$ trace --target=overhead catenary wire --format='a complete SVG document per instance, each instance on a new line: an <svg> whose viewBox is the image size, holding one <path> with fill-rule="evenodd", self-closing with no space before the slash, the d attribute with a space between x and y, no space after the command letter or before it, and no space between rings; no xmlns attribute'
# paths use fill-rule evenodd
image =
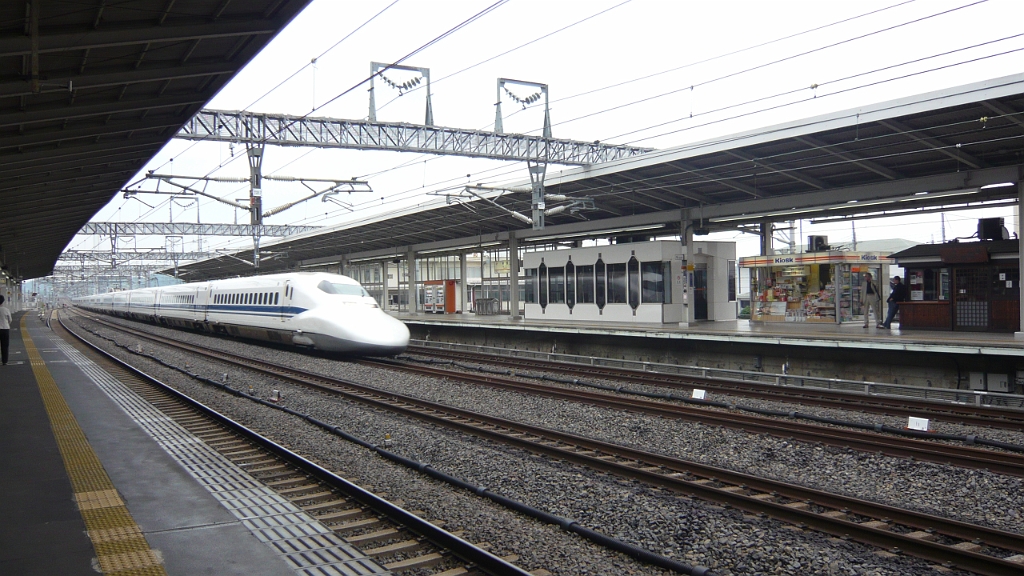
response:
<svg viewBox="0 0 1024 576"><path fill-rule="evenodd" d="M613 10L631 2L633 0L626 0L610 7L588 16L529 41L466 67L432 81L432 87L443 81L451 78L472 69L507 55L567 30ZM401 95L393 98L377 109L380 110L398 99ZM419 86L405 92L407 94L421 89L425 89L425 86Z"/></svg>
<svg viewBox="0 0 1024 576"><path fill-rule="evenodd" d="M562 102L634 83L703 64L764 47L859 19L912 3L917 0L906 0L898 3L802 31L729 52L706 58L668 69L620 82L575 94L563 97L552 99L549 104ZM520 109L510 113L509 117L514 116L524 110ZM685 89L691 89L691 85Z"/></svg>
<svg viewBox="0 0 1024 576"><path fill-rule="evenodd" d="M629 106L687 90L692 90L694 86L706 85L722 79L734 77L741 74L793 59L802 56L815 53L829 48L846 44L853 41L873 36L877 34L920 22L958 10L987 2L987 0L981 0L972 3L918 18L885 28L873 31L827 45L784 57L770 62L721 76L717 78L695 84L655 96L646 98L614 107L591 113L568 120L557 122L555 126L566 124ZM722 56L706 59L700 62L705 62L758 47L763 46L814 31L824 29L834 25L877 13L883 10L910 3L904 2L895 5L842 20L806 31L793 34L779 39L773 40L745 49L738 50ZM734 105L723 109L740 106L771 98L778 97L782 95L775 95L770 97L755 99L747 102ZM402 163L392 169L399 169L417 163L418 159ZM604 138L604 141L613 140L621 135ZM373 173L374 177L390 170L386 170ZM803 87L790 92L797 92L808 89ZM877 72L888 68L882 68L865 74ZM819 84L819 86L836 82L840 80ZM643 130L638 130L624 134L628 135Z"/></svg>
<svg viewBox="0 0 1024 576"><path fill-rule="evenodd" d="M791 60L798 57L850 42L904 26L919 22L958 10L986 2L988 0L981 0L969 4L953 8L933 14L915 19L882 29L874 31L827 45L793 55L790 55L783 58L739 71L724 75L714 79L696 84L697 85L705 85L719 80L725 78L733 77L737 75L762 68L780 62ZM402 164L400 167L417 164L420 160L416 159ZM578 118L557 123L556 125L565 124L580 119ZM848 21L863 16L863 15L846 19L839 22ZM337 98L352 90L352 88L336 97ZM836 24L834 23L816 29L819 29ZM796 36L802 33L798 33L784 38ZM373 175L378 175L384 172L378 172ZM420 49L418 49L412 53L417 53ZM877 10L866 14L878 12ZM595 115L597 113L593 113L587 116ZM894 6L906 4L906 2ZM326 106L329 102L320 106ZM409 54L404 59L409 57ZM452 76L453 74L445 77ZM613 7L617 7L622 4Z"/></svg>
<svg viewBox="0 0 1024 576"><path fill-rule="evenodd" d="M328 100L324 103L298 118L297 120L305 119L311 114L330 104L365 84L375 77L380 76L385 72L393 67L402 63L445 39L497 9L506 4L510 0L499 0L417 48L390 64L381 68L374 73Z"/></svg>
<svg viewBox="0 0 1024 576"><path fill-rule="evenodd" d="M381 74L392 67L399 64L457 32L463 28L485 16L508 2L510 0L499 0L424 44L392 63L325 102L294 121L305 119L311 114L328 105L366 83L372 78ZM207 177L223 166L219 166L206 174ZM392 2L388 7L396 3ZM233 159L228 161L229 164Z"/></svg>
<svg viewBox="0 0 1024 576"><path fill-rule="evenodd" d="M394 0L351 31L317 56L294 72L276 85L265 92L248 105L240 109L244 112L278 89L310 66L312 61L319 60L335 49L358 32L371 23L401 0ZM178 153L179 157L206 139L201 139L192 143L183 151ZM153 170L159 170L165 166L169 162L165 162ZM206 176L212 174L211 170Z"/></svg>
<svg viewBox="0 0 1024 576"><path fill-rule="evenodd" d="M552 100L551 104L572 99L581 96L628 84L713 61L759 48L852 21L914 2L916 0L906 0L902 2L785 36L744 48L697 61L652 74L577 94ZM623 2L589 16L499 54L478 62L434 81L434 87L439 82L496 59L571 28L621 6L627 3ZM380 171L362 176L364 178L375 176L418 163L417 159L401 163L393 168ZM540 105L531 105L521 109L517 110L508 115L511 117L525 110L533 108ZM378 107L379 111L400 97L395 97L383 106ZM486 129L494 124L490 123L479 129ZM432 161L439 158L433 157L427 160ZM409 91L419 90L422 86Z"/></svg>
<svg viewBox="0 0 1024 576"><path fill-rule="evenodd" d="M375 76L382 74L391 67L399 64L434 45L497 9L505 4L510 0L499 0L424 44L363 80L316 107L308 113L296 120L301 120L330 104L366 83ZM233 162L233 158L208 172L205 176L208 176L228 163Z"/></svg>
<svg viewBox="0 0 1024 576"><path fill-rule="evenodd" d="M906 63L897 65L893 65L862 73L845 78L827 82L830 83L837 82L842 80L874 73L878 71L887 70L894 68L901 65L918 62L925 59L916 59ZM721 122L745 116L762 111L769 110L776 108L775 106L718 120L700 125L703 126ZM648 155L647 158L657 158L659 155L667 153L675 153L688 148L684 147L682 148L674 148L667 151L658 151ZM1006 38L947 52L942 54L951 53L1011 38L1015 38L1021 35L1015 35ZM395 199L409 193L417 193L421 191L422 187L411 188L397 195L393 195L391 199ZM901 76L895 78L851 88L843 91L847 91L867 86L872 86L881 83L904 78L907 76ZM915 73L919 74L975 61L978 59L972 59L967 61L949 65ZM439 182L432 183L431 186L439 184L449 184L462 178L455 177ZM731 105L722 109L726 109L746 104L763 100L765 98L758 98L748 102L735 105ZM713 141L710 143L723 143L727 142L729 137L724 137ZM510 174L516 172L518 169L511 169L506 173ZM700 146L708 145L710 142L701 142ZM1003 53L987 56L992 57L1005 54ZM829 94L817 96L821 98ZM789 105L795 104L800 102L786 104ZM502 168L500 167L493 169L496 170ZM1009 51L1005 53L1010 53L1015 51ZM799 90L804 90L807 88L802 88ZM361 204L356 204L357 208Z"/></svg>
<svg viewBox="0 0 1024 576"><path fill-rule="evenodd" d="M557 122L551 126L565 125L580 120L678 93L709 85L744 74L759 70L812 54L908 26L984 3L989 0L977 0L972 3L945 10L856 36L811 49L732 72L726 73L710 79L692 83L677 89L653 96L640 99L600 110L570 119Z"/></svg>
<svg viewBox="0 0 1024 576"><path fill-rule="evenodd" d="M418 162L419 161L413 161L410 163L414 164ZM422 188L423 187L418 187L417 190L421 190ZM498 168L493 169L496 171L500 169Z"/></svg>

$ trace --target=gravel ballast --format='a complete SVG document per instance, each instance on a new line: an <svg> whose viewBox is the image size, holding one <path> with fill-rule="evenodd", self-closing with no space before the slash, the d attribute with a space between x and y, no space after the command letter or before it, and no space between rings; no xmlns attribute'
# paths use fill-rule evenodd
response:
<svg viewBox="0 0 1024 576"><path fill-rule="evenodd" d="M644 548L692 564L709 566L719 574L933 574L926 562L901 556L882 557L873 549L684 498L642 485L360 406L277 382L252 380L255 392L268 397L271 389L283 390L286 405L337 425L354 435L382 444L385 432L394 438L393 450L453 475ZM1020 480L987 473L839 450L734 431L640 416L406 374L172 330L173 337L307 369L477 411L761 475L876 500L937 513L961 512L967 520L1020 531L1021 487ZM465 530L468 540L491 542L497 554L518 553L519 564L529 569L544 568L555 574L660 574L664 572L601 549L582 540L390 464L296 419L219 392L151 362L146 370L213 407L307 455L363 485L402 500L407 509L423 510L427 518L444 520L449 530ZM210 377L218 377L226 369L144 342L146 352ZM92 329L127 345L139 340L92 325ZM247 375L227 369L233 384L250 383ZM139 358L119 348L115 355ZM169 332L149 325L146 331Z"/></svg>

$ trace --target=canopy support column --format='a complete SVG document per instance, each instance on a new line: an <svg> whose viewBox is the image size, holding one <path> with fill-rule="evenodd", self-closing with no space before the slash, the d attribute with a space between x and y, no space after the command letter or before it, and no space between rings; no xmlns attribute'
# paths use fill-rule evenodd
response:
<svg viewBox="0 0 1024 576"><path fill-rule="evenodd" d="M1018 205L1017 213L1018 247L1018 258L1019 272L1024 272L1024 164L1018 168ZM1024 291L1021 290L1020 281L1024 276L1019 274L1018 284L1017 288L1019 296L1019 322L1018 331L1015 332L1015 339L1024 339Z"/></svg>
<svg viewBox="0 0 1024 576"><path fill-rule="evenodd" d="M519 291L518 293L519 277L518 240L514 230L510 230L508 247L509 253L509 280L510 302L510 313L511 319L516 320L520 319L519 310Z"/></svg>
<svg viewBox="0 0 1024 576"><path fill-rule="evenodd" d="M408 279L407 292L408 312L411 314L419 314L419 304L417 294L417 280L416 257L416 252L411 248L407 254L407 261Z"/></svg>

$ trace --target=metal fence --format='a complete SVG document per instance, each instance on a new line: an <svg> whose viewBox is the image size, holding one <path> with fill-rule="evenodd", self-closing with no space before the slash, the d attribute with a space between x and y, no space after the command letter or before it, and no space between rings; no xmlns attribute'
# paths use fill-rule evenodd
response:
<svg viewBox="0 0 1024 576"><path fill-rule="evenodd" d="M477 298L475 301L475 313L479 315L495 315L499 313L499 301L495 298Z"/></svg>
<svg viewBox="0 0 1024 576"><path fill-rule="evenodd" d="M485 353L515 358L536 359L579 365L618 368L642 372L670 374L730 382L753 382L762 384L798 388L809 388L840 391L871 396L887 396L897 398L913 398L939 402L965 405L988 406L1024 410L1024 396L1016 394L925 387L784 374L625 360L473 345L417 340L412 340L413 345L448 350Z"/></svg>

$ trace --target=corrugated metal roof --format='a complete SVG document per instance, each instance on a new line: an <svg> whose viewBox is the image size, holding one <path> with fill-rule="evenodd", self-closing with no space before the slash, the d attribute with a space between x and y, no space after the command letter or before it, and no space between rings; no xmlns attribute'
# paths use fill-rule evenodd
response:
<svg viewBox="0 0 1024 576"><path fill-rule="evenodd" d="M62 250L75 234L177 131L197 111L275 36L311 0L195 0L175 3L164 0L134 0L130 2L0 2L0 138L0 259L14 276L26 279L48 275ZM34 3L40 7L37 20L27 7Z"/></svg>

